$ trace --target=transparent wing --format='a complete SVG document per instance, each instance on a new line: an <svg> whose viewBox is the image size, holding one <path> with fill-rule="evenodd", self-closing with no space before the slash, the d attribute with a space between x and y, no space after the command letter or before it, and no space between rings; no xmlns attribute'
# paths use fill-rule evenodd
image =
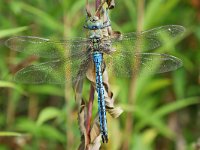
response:
<svg viewBox="0 0 200 150"><path fill-rule="evenodd" d="M136 32L123 34L114 36L111 39L112 47L118 51L118 53L123 53L123 51L130 51L139 50L142 52L149 50L152 50L158 48L162 46L166 43L166 38L170 38L171 40L178 37L179 36L185 31L185 28L179 25L165 25L167 26L163 26L149 30L139 33Z"/></svg>
<svg viewBox="0 0 200 150"><path fill-rule="evenodd" d="M70 51L75 55L80 52L80 51L85 50L88 45L88 40L84 38L73 38L69 40L65 40L55 41L48 39L38 37L30 36L19 36L17 37L13 37L7 40L5 44L8 47L11 49L21 52L28 53L26 54L34 55L46 58L59 58L68 57L68 51Z"/></svg>
<svg viewBox="0 0 200 150"><path fill-rule="evenodd" d="M45 83L58 84L71 83L75 82L78 79L80 79L84 77L90 61L89 53L88 55L82 55L84 54L80 55L77 55L70 58L72 59L64 60L58 59L38 64L39 65L32 65L25 68L24 68L16 73L14 80L21 83L40 84Z"/></svg>
<svg viewBox="0 0 200 150"><path fill-rule="evenodd" d="M175 70L180 67L182 66L182 62L179 58L169 55L165 54L151 53L135 53L125 52L127 53L123 53L123 55L119 55L118 53L110 55L105 55L105 61L107 68L108 72L112 72L115 76L124 77L130 77L134 74L134 70L136 72L148 74L155 73L161 73ZM138 72L144 69L146 71L142 72Z"/></svg>

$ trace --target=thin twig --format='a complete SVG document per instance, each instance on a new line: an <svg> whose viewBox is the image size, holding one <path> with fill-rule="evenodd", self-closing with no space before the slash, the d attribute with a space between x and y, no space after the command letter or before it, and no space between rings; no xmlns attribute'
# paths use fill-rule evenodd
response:
<svg viewBox="0 0 200 150"><path fill-rule="evenodd" d="M89 139L90 139L90 129L91 125L92 111L94 99L94 94L95 90L91 82L90 91L90 95L88 104L87 113L86 129L87 134ZM96 8L95 7L96 11L99 7L101 3L101 0L96 0L95 4ZM86 5L88 6L88 2ZM89 144L88 142L87 144Z"/></svg>
<svg viewBox="0 0 200 150"><path fill-rule="evenodd" d="M90 95L88 105L87 115L86 130L87 134L90 139L90 129L91 123L92 111L94 99L94 93L95 91L93 86L91 83L90 90Z"/></svg>
<svg viewBox="0 0 200 150"><path fill-rule="evenodd" d="M86 129L87 135L89 140L87 140L89 143L90 139L90 130L91 126L92 112L93 105L94 99L94 94L95 90L91 82L90 90L90 94L87 110L87 114L86 125ZM98 10L101 4L101 0L95 0L95 7L96 11ZM87 0L86 7L88 7L88 2ZM89 144L88 142L87 144Z"/></svg>
<svg viewBox="0 0 200 150"><path fill-rule="evenodd" d="M71 144L73 144L74 135L73 134L71 130L68 130L72 127L72 123L69 119L69 116L73 115L72 114L72 109L69 104L68 106L68 104L71 96L70 90L68 90L72 87L70 85L66 83L65 86L65 95L66 111L66 138L67 136L66 141L66 150L71 149ZM68 14L66 8L63 12L63 20L64 28L64 32L63 36L65 37L69 36L69 34L71 30L70 31L71 27L71 23L70 25L69 20L68 18L70 18L66 15ZM66 77L66 78L70 79L71 77L70 71L69 71L65 73ZM66 48L65 54L66 56L70 53L70 49L68 49ZM71 69L68 65L67 67L70 69Z"/></svg>
<svg viewBox="0 0 200 150"><path fill-rule="evenodd" d="M101 0L96 0L95 5L96 9L95 7L96 11L97 11L101 3Z"/></svg>
<svg viewBox="0 0 200 150"><path fill-rule="evenodd" d="M100 10L101 10L103 6L106 1L104 0L101 2L101 0L96 0L96 10L95 15L99 17L100 17Z"/></svg>

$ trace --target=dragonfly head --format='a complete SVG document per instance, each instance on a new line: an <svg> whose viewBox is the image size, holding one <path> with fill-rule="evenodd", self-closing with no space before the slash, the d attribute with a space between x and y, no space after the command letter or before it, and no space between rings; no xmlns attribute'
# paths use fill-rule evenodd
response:
<svg viewBox="0 0 200 150"><path fill-rule="evenodd" d="M92 30L96 30L104 28L103 27L103 22L99 19L100 18L96 16L93 16L89 17L86 21L86 23L84 27L87 29Z"/></svg>

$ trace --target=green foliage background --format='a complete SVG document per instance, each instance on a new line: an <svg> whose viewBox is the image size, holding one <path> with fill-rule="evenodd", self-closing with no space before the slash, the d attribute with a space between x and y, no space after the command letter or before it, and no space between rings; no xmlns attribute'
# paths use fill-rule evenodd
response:
<svg viewBox="0 0 200 150"><path fill-rule="evenodd" d="M108 115L109 133L110 142L101 149L123 149L128 139L129 143L129 149L136 150L176 149L181 150L197 150L198 140L200 136L200 73L200 2L196 0L146 0L144 11L144 24L142 25L144 30L168 24L180 24L186 28L186 33L182 38L177 41L176 47L167 47L172 49L167 52L178 57L183 60L183 67L176 71L142 79L138 79L136 86L135 99L130 105L128 102L128 97L130 89L130 80L121 78L110 77L110 82L117 104L122 106L126 112L117 119L113 119ZM85 18L85 0L76 1L72 0L53 0L49 1L45 0L0 0L0 108L0 149L5 150L20 147L25 150L40 149L77 149L80 142L79 130L77 120L77 110L72 89L62 87L55 85L22 85L12 82L13 70L18 65L28 59L26 55L12 51L4 46L4 41L11 36L22 35L27 35L58 38L82 36L85 36L83 26ZM110 15L112 22L112 29L123 32L131 32L136 31L138 6L136 0L116 0L116 8L110 11ZM85 99L88 99L90 84L86 80L83 95ZM127 124L132 124L130 132L127 127ZM97 109L96 103L94 109L94 114ZM127 113L131 116L127 121ZM18 140L22 140L21 144Z"/></svg>

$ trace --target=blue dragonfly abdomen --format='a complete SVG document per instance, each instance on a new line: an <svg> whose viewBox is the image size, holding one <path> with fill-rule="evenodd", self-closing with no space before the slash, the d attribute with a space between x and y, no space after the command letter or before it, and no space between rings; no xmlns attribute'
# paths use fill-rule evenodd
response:
<svg viewBox="0 0 200 150"><path fill-rule="evenodd" d="M96 81L96 89L98 96L98 110L100 126L101 133L102 139L102 141L107 143L108 141L107 123L106 115L105 102L104 90L102 74L102 70L101 66L102 68L103 58L103 54L101 52L95 51L93 54L93 60L95 65Z"/></svg>

